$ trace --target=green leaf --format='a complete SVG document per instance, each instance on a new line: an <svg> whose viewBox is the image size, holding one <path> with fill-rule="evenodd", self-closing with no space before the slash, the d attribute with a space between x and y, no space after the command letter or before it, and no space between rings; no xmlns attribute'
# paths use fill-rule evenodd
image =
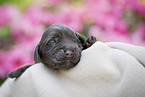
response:
<svg viewBox="0 0 145 97"><path fill-rule="evenodd" d="M10 35L10 28L7 26L2 26L4 27L0 27L0 38L2 38L6 37Z"/></svg>
<svg viewBox="0 0 145 97"><path fill-rule="evenodd" d="M17 6L19 9L24 10L28 7L30 3L34 2L34 0L0 0L0 5L9 4L11 4Z"/></svg>
<svg viewBox="0 0 145 97"><path fill-rule="evenodd" d="M3 81L0 77L0 87L4 81L4 79Z"/></svg>

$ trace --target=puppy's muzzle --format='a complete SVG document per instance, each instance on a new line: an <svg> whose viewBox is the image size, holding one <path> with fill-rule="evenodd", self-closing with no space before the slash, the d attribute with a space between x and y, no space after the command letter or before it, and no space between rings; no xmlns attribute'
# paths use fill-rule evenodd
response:
<svg viewBox="0 0 145 97"><path fill-rule="evenodd" d="M68 44L64 46L63 51L64 49L65 56L66 58L70 58L74 56L77 51L78 47L79 49L78 45L74 44Z"/></svg>
<svg viewBox="0 0 145 97"><path fill-rule="evenodd" d="M73 52L71 51L67 51L66 50L65 55L67 58L71 58L73 54Z"/></svg>
<svg viewBox="0 0 145 97"><path fill-rule="evenodd" d="M56 59L59 60L63 61L68 60L70 60L77 61L80 55L81 50L80 49L78 46L79 45L73 44L68 44L66 45L65 45L59 50L58 51L56 54Z"/></svg>

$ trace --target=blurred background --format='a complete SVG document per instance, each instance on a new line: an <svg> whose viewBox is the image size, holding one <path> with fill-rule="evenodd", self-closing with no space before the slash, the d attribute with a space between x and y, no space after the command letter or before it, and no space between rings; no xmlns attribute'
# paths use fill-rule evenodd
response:
<svg viewBox="0 0 145 97"><path fill-rule="evenodd" d="M145 0L0 0L0 85L5 80L8 73L13 70L23 65L30 64L34 63L33 56L33 52L36 46L40 40L43 33L46 29L48 27L52 24L58 23L61 24L65 24L71 27L75 31L80 33L87 37L91 35L96 36L98 41L107 42L112 41L116 41L145 46Z"/></svg>

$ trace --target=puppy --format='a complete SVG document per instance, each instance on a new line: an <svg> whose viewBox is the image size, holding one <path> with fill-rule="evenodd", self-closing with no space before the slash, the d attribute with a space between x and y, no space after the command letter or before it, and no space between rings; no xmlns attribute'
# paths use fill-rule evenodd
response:
<svg viewBox="0 0 145 97"><path fill-rule="evenodd" d="M41 40L35 49L34 53L34 57L35 63L39 63L40 62L47 66L49 68L55 69L56 70L65 69L69 69L76 65L80 60L81 55L81 51L88 48L89 47L94 43L96 42L96 38L92 36L91 37L87 39L83 36L77 33L76 33L70 28L66 25L58 24L53 24L55 25L51 25L44 33L41 39ZM18 78L26 69L33 65L33 64L31 65L27 65L19 68L15 70L8 74L8 77L14 78Z"/></svg>

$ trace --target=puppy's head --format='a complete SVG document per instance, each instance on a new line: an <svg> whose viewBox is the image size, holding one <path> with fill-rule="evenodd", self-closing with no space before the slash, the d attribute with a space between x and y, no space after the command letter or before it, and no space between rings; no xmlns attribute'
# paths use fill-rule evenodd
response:
<svg viewBox="0 0 145 97"><path fill-rule="evenodd" d="M76 33L71 29L68 26L60 24L55 24L51 26L50 26L44 33L39 44L37 46L34 52L34 59L36 63L39 62L41 62L51 68L56 69L68 69L74 66L79 62L83 45L85 44L86 39L82 36Z"/></svg>

